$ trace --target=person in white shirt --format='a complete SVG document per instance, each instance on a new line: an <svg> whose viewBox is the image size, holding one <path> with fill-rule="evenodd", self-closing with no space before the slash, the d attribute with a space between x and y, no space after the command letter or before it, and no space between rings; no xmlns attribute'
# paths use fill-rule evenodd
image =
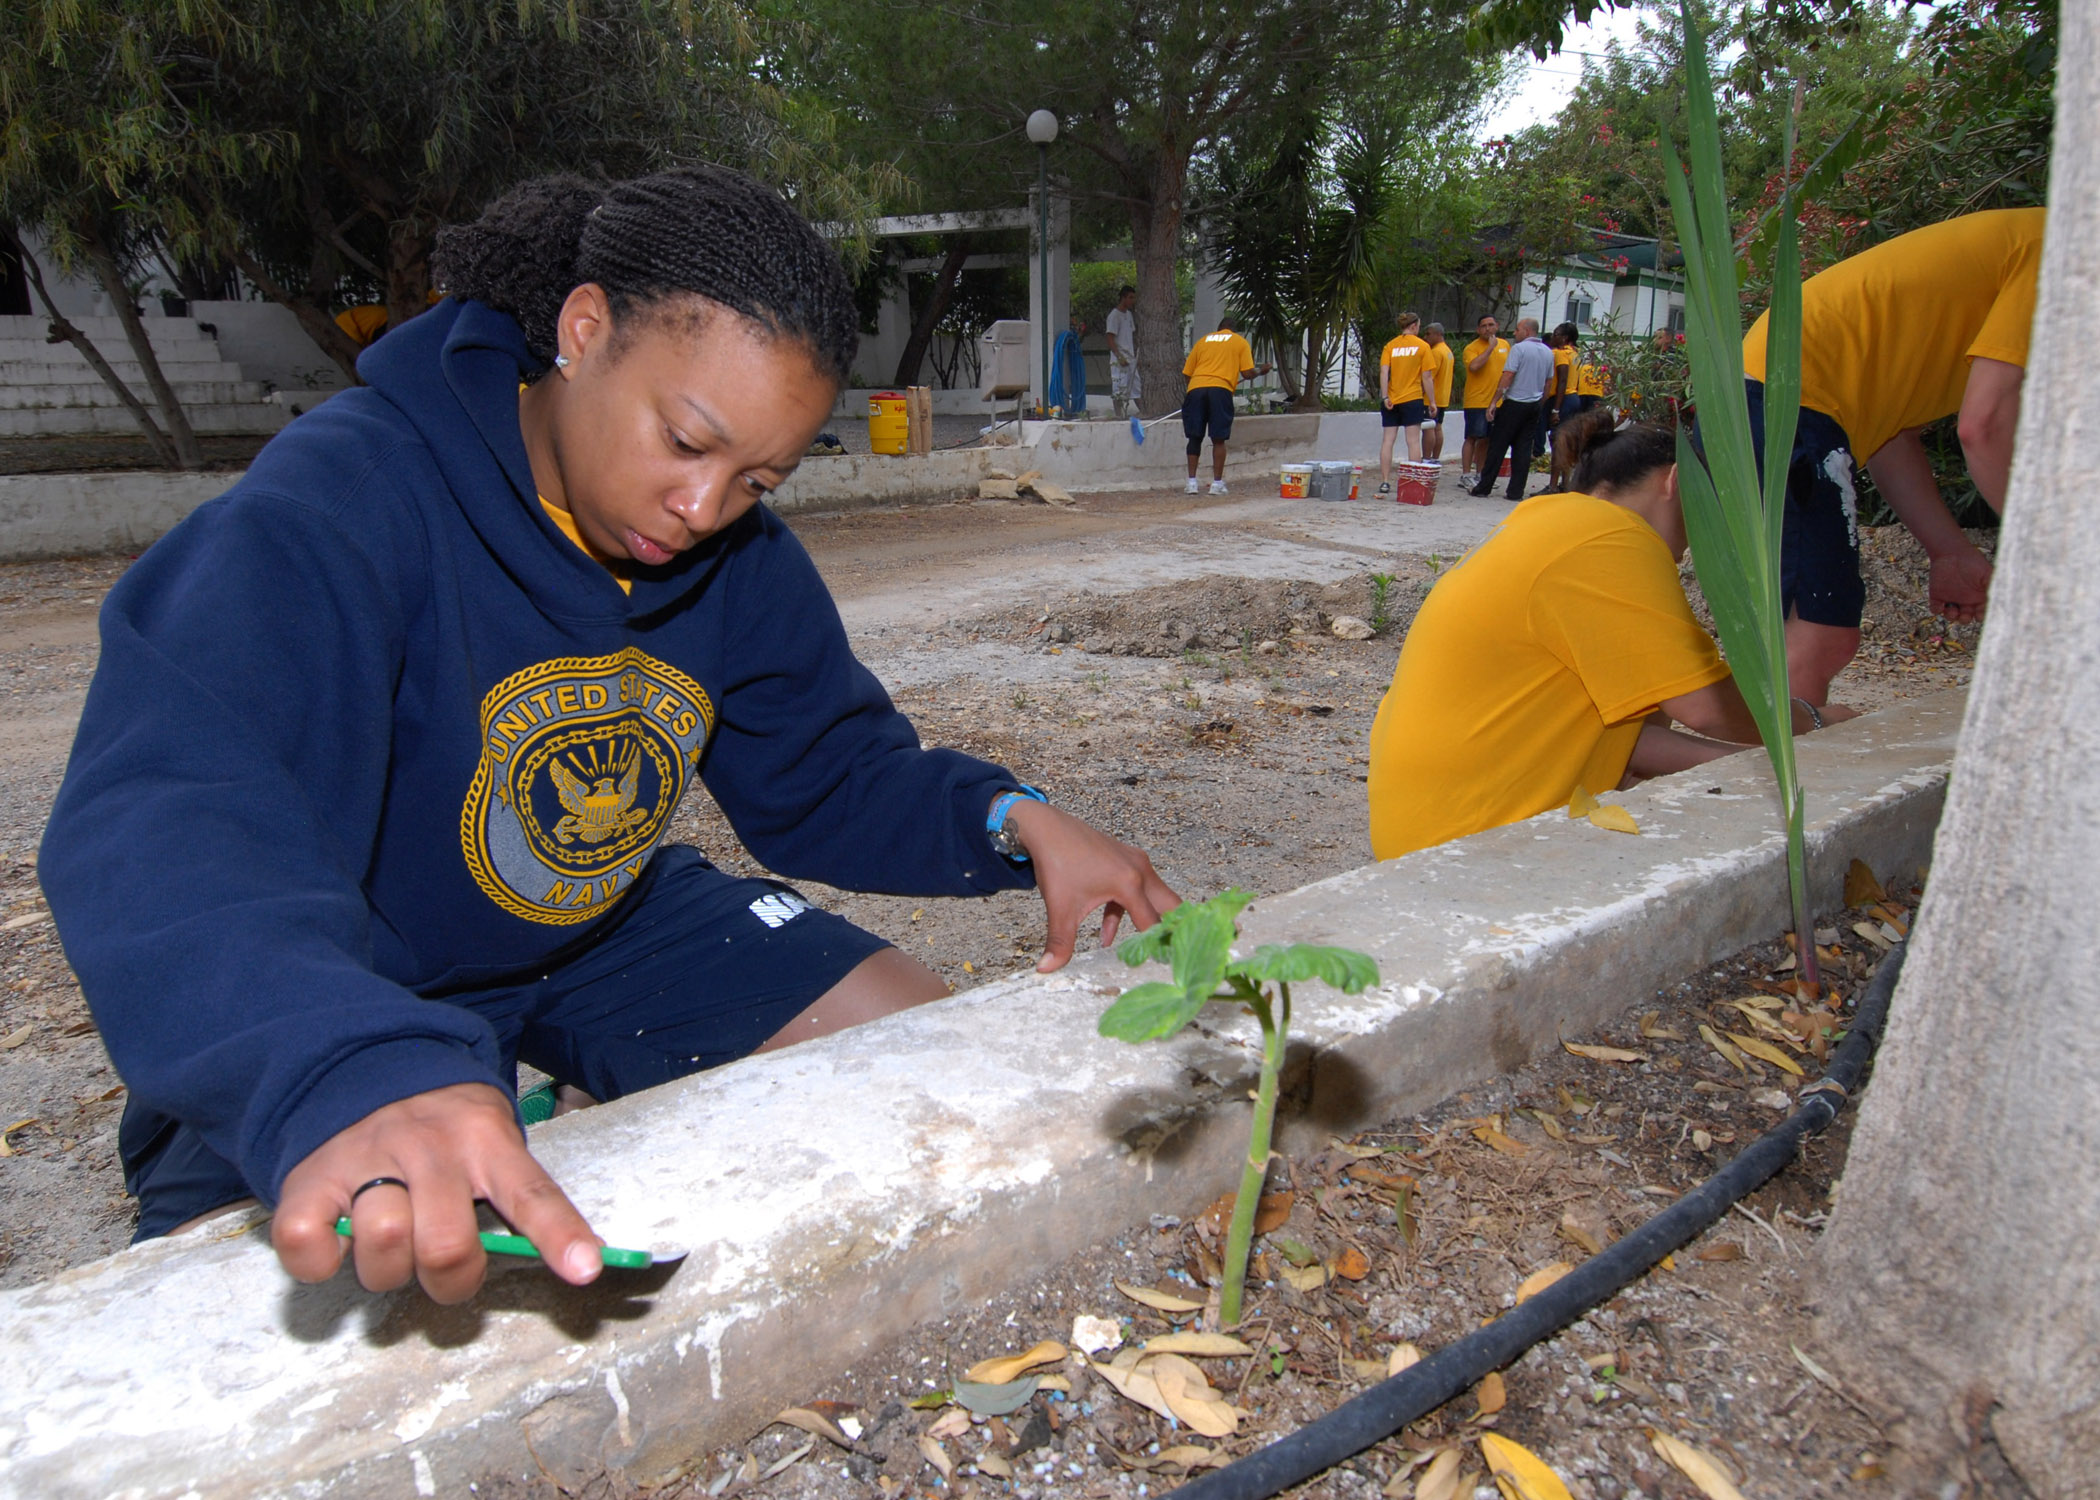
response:
<svg viewBox="0 0 2100 1500"><path fill-rule="evenodd" d="M1120 289L1115 307L1108 313L1105 324L1109 345L1111 396L1117 417L1126 416L1126 409L1135 411L1141 399L1141 389L1135 344L1134 304L1136 299L1136 289L1126 284Z"/></svg>
<svg viewBox="0 0 2100 1500"><path fill-rule="evenodd" d="M1492 493L1494 477L1506 452L1511 460L1506 499L1521 502L1536 447L1543 404L1554 373L1553 351L1538 338L1538 322L1527 317L1516 323L1512 345L1489 411L1489 425L1480 479L1469 493L1482 498Z"/></svg>

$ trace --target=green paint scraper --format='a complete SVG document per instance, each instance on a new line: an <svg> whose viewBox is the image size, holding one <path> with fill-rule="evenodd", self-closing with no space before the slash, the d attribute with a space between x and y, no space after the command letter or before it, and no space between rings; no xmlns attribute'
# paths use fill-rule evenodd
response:
<svg viewBox="0 0 2100 1500"><path fill-rule="evenodd" d="M606 1246L601 1249L601 1262L608 1267L636 1269L682 1261L688 1253L681 1249L638 1250ZM482 1231L479 1236L482 1247L491 1253L537 1259L541 1254L525 1237L497 1231ZM352 1223L347 1216L336 1221L336 1232L346 1238L352 1237Z"/></svg>

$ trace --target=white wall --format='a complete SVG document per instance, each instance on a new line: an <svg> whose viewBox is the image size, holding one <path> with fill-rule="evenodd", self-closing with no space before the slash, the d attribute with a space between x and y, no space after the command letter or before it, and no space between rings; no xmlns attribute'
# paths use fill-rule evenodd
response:
<svg viewBox="0 0 2100 1500"><path fill-rule="evenodd" d="M332 391L347 388L350 382L339 366L313 342L291 309L269 301L199 301L190 303L190 317L215 329L221 356L240 365L245 379L265 381L285 391Z"/></svg>

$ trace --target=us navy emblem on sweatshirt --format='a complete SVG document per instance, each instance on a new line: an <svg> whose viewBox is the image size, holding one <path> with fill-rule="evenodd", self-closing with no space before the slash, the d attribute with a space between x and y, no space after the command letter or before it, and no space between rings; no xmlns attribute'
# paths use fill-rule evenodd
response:
<svg viewBox="0 0 2100 1500"><path fill-rule="evenodd" d="M481 756L462 812L461 837L466 861L479 887L504 910L534 922L576 924L601 915L643 873L715 726L707 692L685 675L631 646L605 657L556 659L517 672L493 688L480 704Z"/></svg>

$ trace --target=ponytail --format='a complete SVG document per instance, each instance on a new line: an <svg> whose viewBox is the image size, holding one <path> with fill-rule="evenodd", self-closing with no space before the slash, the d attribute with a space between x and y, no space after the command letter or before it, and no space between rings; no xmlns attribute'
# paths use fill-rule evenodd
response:
<svg viewBox="0 0 2100 1500"><path fill-rule="evenodd" d="M1650 423L1631 423L1619 428L1615 412L1601 405L1561 422L1555 439L1556 461L1569 475L1572 490L1589 493L1599 488L1630 488L1655 470L1676 463L1675 434L1671 429Z"/></svg>

